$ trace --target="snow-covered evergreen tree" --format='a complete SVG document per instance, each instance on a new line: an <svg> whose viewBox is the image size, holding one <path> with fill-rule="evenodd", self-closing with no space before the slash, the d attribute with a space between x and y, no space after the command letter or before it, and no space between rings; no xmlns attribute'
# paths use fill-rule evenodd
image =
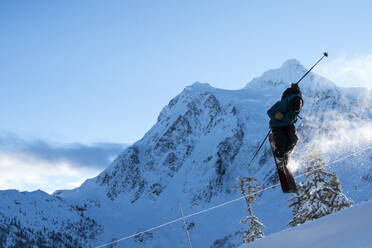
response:
<svg viewBox="0 0 372 248"><path fill-rule="evenodd" d="M246 177L242 178L238 178L238 184L235 189L240 189L241 193L245 198L247 206L247 211L249 215L244 219L241 223L250 225L244 232L243 237L243 243L248 243L260 238L264 237L264 233L260 230L265 227L264 224L259 221L257 217L253 215L252 206L255 202L256 196L257 196L256 192L260 189L258 185L253 185L254 182L257 182L257 179L252 177Z"/></svg>
<svg viewBox="0 0 372 248"><path fill-rule="evenodd" d="M306 169L305 173L307 180L306 182L298 184L298 193L291 197L290 200L291 204L288 206L292 208L293 217L292 220L287 224L291 226L296 226L304 223L310 220L316 219L348 207L352 206L352 203L342 192L341 184L335 172L331 173L327 172L324 167L325 162L316 155L311 155L310 164Z"/></svg>

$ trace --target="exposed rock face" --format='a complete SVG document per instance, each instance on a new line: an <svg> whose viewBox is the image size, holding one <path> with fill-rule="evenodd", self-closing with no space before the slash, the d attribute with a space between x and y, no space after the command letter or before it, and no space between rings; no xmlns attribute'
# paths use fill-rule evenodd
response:
<svg viewBox="0 0 372 248"><path fill-rule="evenodd" d="M105 187L107 197L113 200L122 192L133 194L132 203L136 201L144 194L154 199L161 194L169 182L191 156L201 136L210 136L213 129L228 118L234 118L234 124L223 140L216 143L217 153L209 159L215 158L215 176L210 180L209 185L193 197L202 199L208 194L207 200L222 190L222 180L226 170L232 163L243 143L244 133L244 126L237 116L237 111L233 105L222 106L215 95L209 91L195 92L189 88L171 101L160 114L157 123L144 138L129 148L115 160L111 168L102 173L97 179L97 183ZM151 180L157 177L157 181Z"/></svg>

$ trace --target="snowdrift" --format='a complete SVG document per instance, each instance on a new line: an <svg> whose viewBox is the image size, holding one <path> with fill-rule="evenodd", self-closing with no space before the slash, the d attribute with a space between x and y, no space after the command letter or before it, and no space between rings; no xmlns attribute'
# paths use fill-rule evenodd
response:
<svg viewBox="0 0 372 248"><path fill-rule="evenodd" d="M368 201L351 208L338 212L287 230L277 233L271 235L246 245L241 246L241 248L270 248L274 247L299 248L329 248L333 247L342 248L372 248L372 201Z"/></svg>

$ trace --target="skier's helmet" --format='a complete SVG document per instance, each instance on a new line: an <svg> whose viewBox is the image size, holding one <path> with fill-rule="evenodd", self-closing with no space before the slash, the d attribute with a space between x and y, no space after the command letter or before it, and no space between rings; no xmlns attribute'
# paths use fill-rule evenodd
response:
<svg viewBox="0 0 372 248"><path fill-rule="evenodd" d="M281 99L287 98L288 97L292 95L299 95L302 99L302 94L298 85L293 83L292 83L290 88L288 88L284 91Z"/></svg>

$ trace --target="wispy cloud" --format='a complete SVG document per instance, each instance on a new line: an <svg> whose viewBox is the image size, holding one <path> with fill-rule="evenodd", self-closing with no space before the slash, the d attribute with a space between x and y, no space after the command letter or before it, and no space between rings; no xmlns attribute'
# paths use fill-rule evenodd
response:
<svg viewBox="0 0 372 248"><path fill-rule="evenodd" d="M15 135L9 134L2 134L0 138L0 190L9 189L14 189L30 191L40 189L45 191L51 193L58 189L69 189L77 187L85 180L95 176L99 173L122 151L128 146L124 144L104 143L89 145L84 145L79 143L59 145L54 145L42 140L37 140L27 141Z"/></svg>
<svg viewBox="0 0 372 248"><path fill-rule="evenodd" d="M43 161L53 163L62 162L66 162L78 167L84 167L105 168L113 159L116 156L128 146L127 144L107 143L98 143L90 145L86 145L77 143L57 145L51 144L42 140L33 140L29 141L12 134L4 134L0 136L0 152L10 152L14 154L21 154L36 158Z"/></svg>
<svg viewBox="0 0 372 248"><path fill-rule="evenodd" d="M364 87L372 89L372 54L361 56L339 56L334 59L330 58L328 62L322 64L317 68L317 72L333 81L337 84L341 86L350 87Z"/></svg>

